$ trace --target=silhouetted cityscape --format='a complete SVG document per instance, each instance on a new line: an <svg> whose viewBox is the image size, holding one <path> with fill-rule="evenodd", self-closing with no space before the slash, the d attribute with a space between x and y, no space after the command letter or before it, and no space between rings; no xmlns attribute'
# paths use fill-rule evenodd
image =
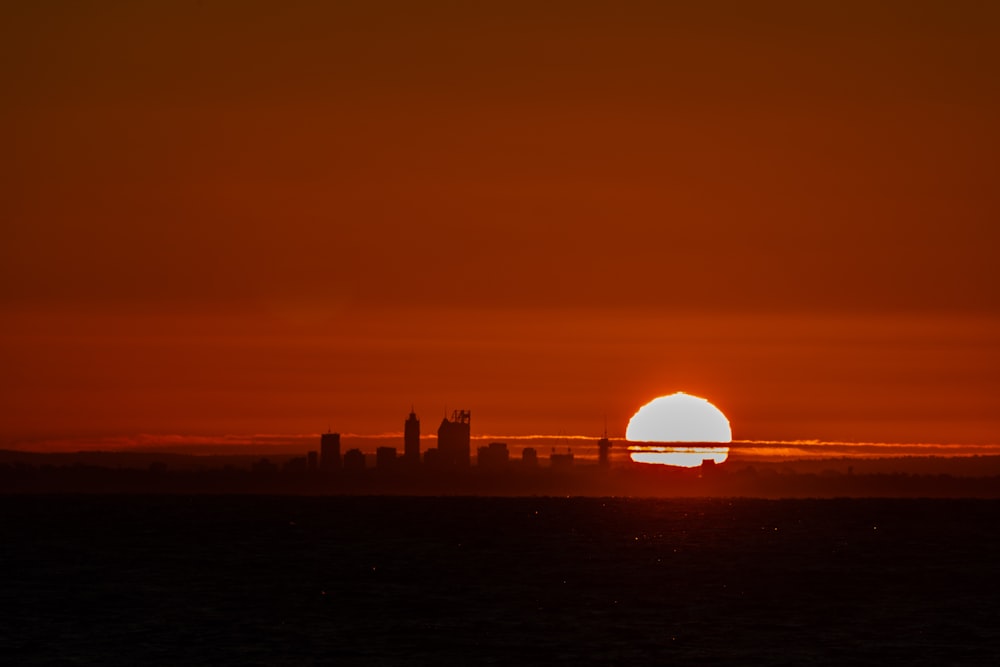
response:
<svg viewBox="0 0 1000 667"><path fill-rule="evenodd" d="M908 457L877 461L847 458L773 463L729 460L719 465L709 458L692 468L636 463L623 455L612 461L615 443L605 434L586 448L593 454L578 458L570 447L551 447L546 457L534 446L525 446L513 457L507 443L493 440L473 450L472 411L462 408L443 418L437 429L436 446L422 449L420 419L412 408L404 423L401 447L378 446L373 455L354 446L344 451L340 432L321 433L317 448L298 456L256 457L248 455L198 456L149 452L80 452L73 454L38 454L0 450L0 487L9 493L105 493L205 493L341 495L637 496L652 497L879 497L1000 497L1000 457Z"/></svg>
<svg viewBox="0 0 1000 667"><path fill-rule="evenodd" d="M471 411L463 409L453 411L451 418L444 417L437 431L437 446L421 452L420 420L412 409L404 424L402 456L396 447L380 446L375 451L374 468L381 471L416 473L422 469L429 471L457 470L468 469L472 464L472 448ZM332 474L361 474L370 466L367 455L356 447L342 453L340 432L328 432L321 435L319 451L309 451L305 457L292 459L285 465L285 469ZM522 448L520 460L511 460L511 455L506 442L492 442L477 448L475 460L477 468L497 472L516 466L523 470L535 469L540 465L537 449L533 447ZM548 461L551 468L566 469L574 465L574 455L569 448L564 452L553 449ZM609 455L613 442L605 435L597 441L598 466L606 469L610 466Z"/></svg>

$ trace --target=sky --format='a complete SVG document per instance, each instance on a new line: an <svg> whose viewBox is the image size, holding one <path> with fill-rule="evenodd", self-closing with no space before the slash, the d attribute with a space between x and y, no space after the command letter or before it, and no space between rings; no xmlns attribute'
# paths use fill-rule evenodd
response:
<svg viewBox="0 0 1000 667"><path fill-rule="evenodd" d="M1000 192L997 187L1000 123L1000 8L988 2L360 2L277 1L15 2L0 5L0 226L0 447L104 437L398 432L412 405L429 432L454 408L471 409L474 432L519 435L623 434L630 415L655 396L683 391L709 399L729 417L735 439L1000 444Z"/></svg>

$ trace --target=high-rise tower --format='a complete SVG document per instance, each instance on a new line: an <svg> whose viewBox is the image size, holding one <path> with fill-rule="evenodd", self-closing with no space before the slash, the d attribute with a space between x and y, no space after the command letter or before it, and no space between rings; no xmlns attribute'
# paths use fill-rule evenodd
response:
<svg viewBox="0 0 1000 667"><path fill-rule="evenodd" d="M420 460L420 422L411 406L411 412L404 425L404 460L408 466L415 466L419 464Z"/></svg>
<svg viewBox="0 0 1000 667"><path fill-rule="evenodd" d="M451 422L445 417L438 430L438 455L441 465L466 467L470 466L471 442L471 412L467 410L454 410Z"/></svg>
<svg viewBox="0 0 1000 667"><path fill-rule="evenodd" d="M609 451L613 443L608 438L606 428L604 434L598 442L598 462L599 466L606 468L610 466L609 457Z"/></svg>
<svg viewBox="0 0 1000 667"><path fill-rule="evenodd" d="M321 435L320 460L320 469L325 472L332 472L339 471L341 467L340 433L325 433Z"/></svg>

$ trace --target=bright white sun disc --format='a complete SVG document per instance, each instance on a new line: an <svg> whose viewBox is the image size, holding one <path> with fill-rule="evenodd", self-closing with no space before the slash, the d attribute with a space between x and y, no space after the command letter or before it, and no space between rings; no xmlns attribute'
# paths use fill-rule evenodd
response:
<svg viewBox="0 0 1000 667"><path fill-rule="evenodd" d="M626 439L633 442L675 442L728 443L732 441L732 434L729 421L721 411L705 399L679 392L674 394L657 398L641 407L630 420L626 430Z"/></svg>

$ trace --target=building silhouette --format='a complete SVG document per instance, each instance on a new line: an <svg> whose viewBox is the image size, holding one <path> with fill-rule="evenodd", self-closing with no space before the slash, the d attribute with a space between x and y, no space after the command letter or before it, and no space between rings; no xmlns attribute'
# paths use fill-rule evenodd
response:
<svg viewBox="0 0 1000 667"><path fill-rule="evenodd" d="M283 472L293 474L300 475L308 471L308 461L306 457L295 457L286 461L282 468Z"/></svg>
<svg viewBox="0 0 1000 667"><path fill-rule="evenodd" d="M609 458L609 453L612 443L607 436L607 431L605 430L603 437L598 442L598 465L606 469L610 465Z"/></svg>
<svg viewBox="0 0 1000 667"><path fill-rule="evenodd" d="M394 447L383 446L376 449L376 468L380 470L390 470L394 468L397 460L397 449Z"/></svg>
<svg viewBox="0 0 1000 667"><path fill-rule="evenodd" d="M429 448L424 454L423 458L425 467L430 468L438 468L440 464L439 450L435 448Z"/></svg>
<svg viewBox="0 0 1000 667"><path fill-rule="evenodd" d="M537 450L532 447L525 447L522 451L521 461L522 467L535 468L538 466L538 459Z"/></svg>
<svg viewBox="0 0 1000 667"><path fill-rule="evenodd" d="M553 449L550 458L550 467L554 470L564 470L572 467L574 463L574 456L571 450L567 450L565 454L558 453Z"/></svg>
<svg viewBox="0 0 1000 667"><path fill-rule="evenodd" d="M251 465L251 470L254 475L263 476L270 476L275 474L278 470L277 465L266 458L263 458Z"/></svg>
<svg viewBox="0 0 1000 667"><path fill-rule="evenodd" d="M327 472L335 472L341 469L341 456L340 433L326 433L321 435L320 458L320 466L322 471Z"/></svg>
<svg viewBox="0 0 1000 667"><path fill-rule="evenodd" d="M355 448L347 451L344 456L343 463L344 471L348 473L363 473L366 466L365 456L360 449Z"/></svg>
<svg viewBox="0 0 1000 667"><path fill-rule="evenodd" d="M509 462L509 452L506 443L498 442L494 442L486 446L477 448L477 464L479 468L486 470L505 470Z"/></svg>
<svg viewBox="0 0 1000 667"><path fill-rule="evenodd" d="M467 410L455 410L451 420L444 418L438 430L438 442L436 459L438 464L445 467L469 467L471 457L471 412Z"/></svg>
<svg viewBox="0 0 1000 667"><path fill-rule="evenodd" d="M415 467L420 463L420 422L411 406L411 412L404 425L404 460L408 466Z"/></svg>

